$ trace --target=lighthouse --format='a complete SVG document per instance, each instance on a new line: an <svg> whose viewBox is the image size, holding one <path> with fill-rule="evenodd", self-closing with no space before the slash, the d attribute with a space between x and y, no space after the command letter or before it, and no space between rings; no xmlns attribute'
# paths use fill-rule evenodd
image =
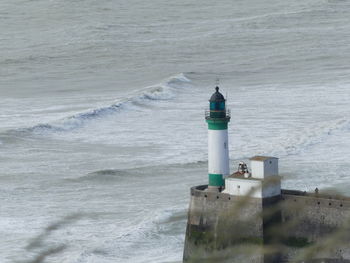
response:
<svg viewBox="0 0 350 263"><path fill-rule="evenodd" d="M209 109L205 113L205 118L208 125L208 173L209 179L208 190L219 191L225 186L224 178L229 175L229 160L228 137L228 123L230 120L230 113L228 109L226 109L225 100L224 96L219 92L219 87L215 87L216 90L211 97L209 101Z"/></svg>

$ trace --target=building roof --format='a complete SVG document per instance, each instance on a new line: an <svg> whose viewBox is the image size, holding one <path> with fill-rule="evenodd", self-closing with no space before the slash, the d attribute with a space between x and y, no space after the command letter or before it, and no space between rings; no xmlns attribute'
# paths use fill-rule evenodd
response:
<svg viewBox="0 0 350 263"><path fill-rule="evenodd" d="M269 159L279 159L275 157L263 156L255 156L253 157L252 157L248 160L261 161L265 161Z"/></svg>
<svg viewBox="0 0 350 263"><path fill-rule="evenodd" d="M236 172L226 177L225 179L232 178L237 179L250 180L261 181L264 179L260 178L256 178L251 176L248 177L244 177L244 173Z"/></svg>

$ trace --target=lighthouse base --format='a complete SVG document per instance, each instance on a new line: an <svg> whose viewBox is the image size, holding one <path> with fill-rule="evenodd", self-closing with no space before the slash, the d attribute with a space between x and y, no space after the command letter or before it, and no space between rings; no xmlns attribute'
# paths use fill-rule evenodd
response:
<svg viewBox="0 0 350 263"><path fill-rule="evenodd" d="M215 186L209 186L204 190L207 192L211 192L218 193L222 192L223 187L219 186L221 187Z"/></svg>

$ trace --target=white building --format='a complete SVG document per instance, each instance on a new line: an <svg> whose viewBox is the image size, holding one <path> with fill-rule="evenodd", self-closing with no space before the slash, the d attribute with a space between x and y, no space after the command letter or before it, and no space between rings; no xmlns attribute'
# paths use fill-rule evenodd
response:
<svg viewBox="0 0 350 263"><path fill-rule="evenodd" d="M276 196L281 194L281 179L278 173L278 158L273 157L259 156L255 156L250 159L251 172L249 175L238 172L235 173L225 179L225 190L222 192L235 196L248 196L256 198L263 198Z"/></svg>

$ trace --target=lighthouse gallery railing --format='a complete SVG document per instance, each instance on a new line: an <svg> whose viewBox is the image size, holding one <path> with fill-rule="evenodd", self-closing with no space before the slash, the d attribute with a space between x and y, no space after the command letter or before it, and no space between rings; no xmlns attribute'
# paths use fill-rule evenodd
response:
<svg viewBox="0 0 350 263"><path fill-rule="evenodd" d="M208 118L229 118L231 117L231 113L229 109L221 110L214 110L206 109L205 112L205 116L206 120Z"/></svg>

